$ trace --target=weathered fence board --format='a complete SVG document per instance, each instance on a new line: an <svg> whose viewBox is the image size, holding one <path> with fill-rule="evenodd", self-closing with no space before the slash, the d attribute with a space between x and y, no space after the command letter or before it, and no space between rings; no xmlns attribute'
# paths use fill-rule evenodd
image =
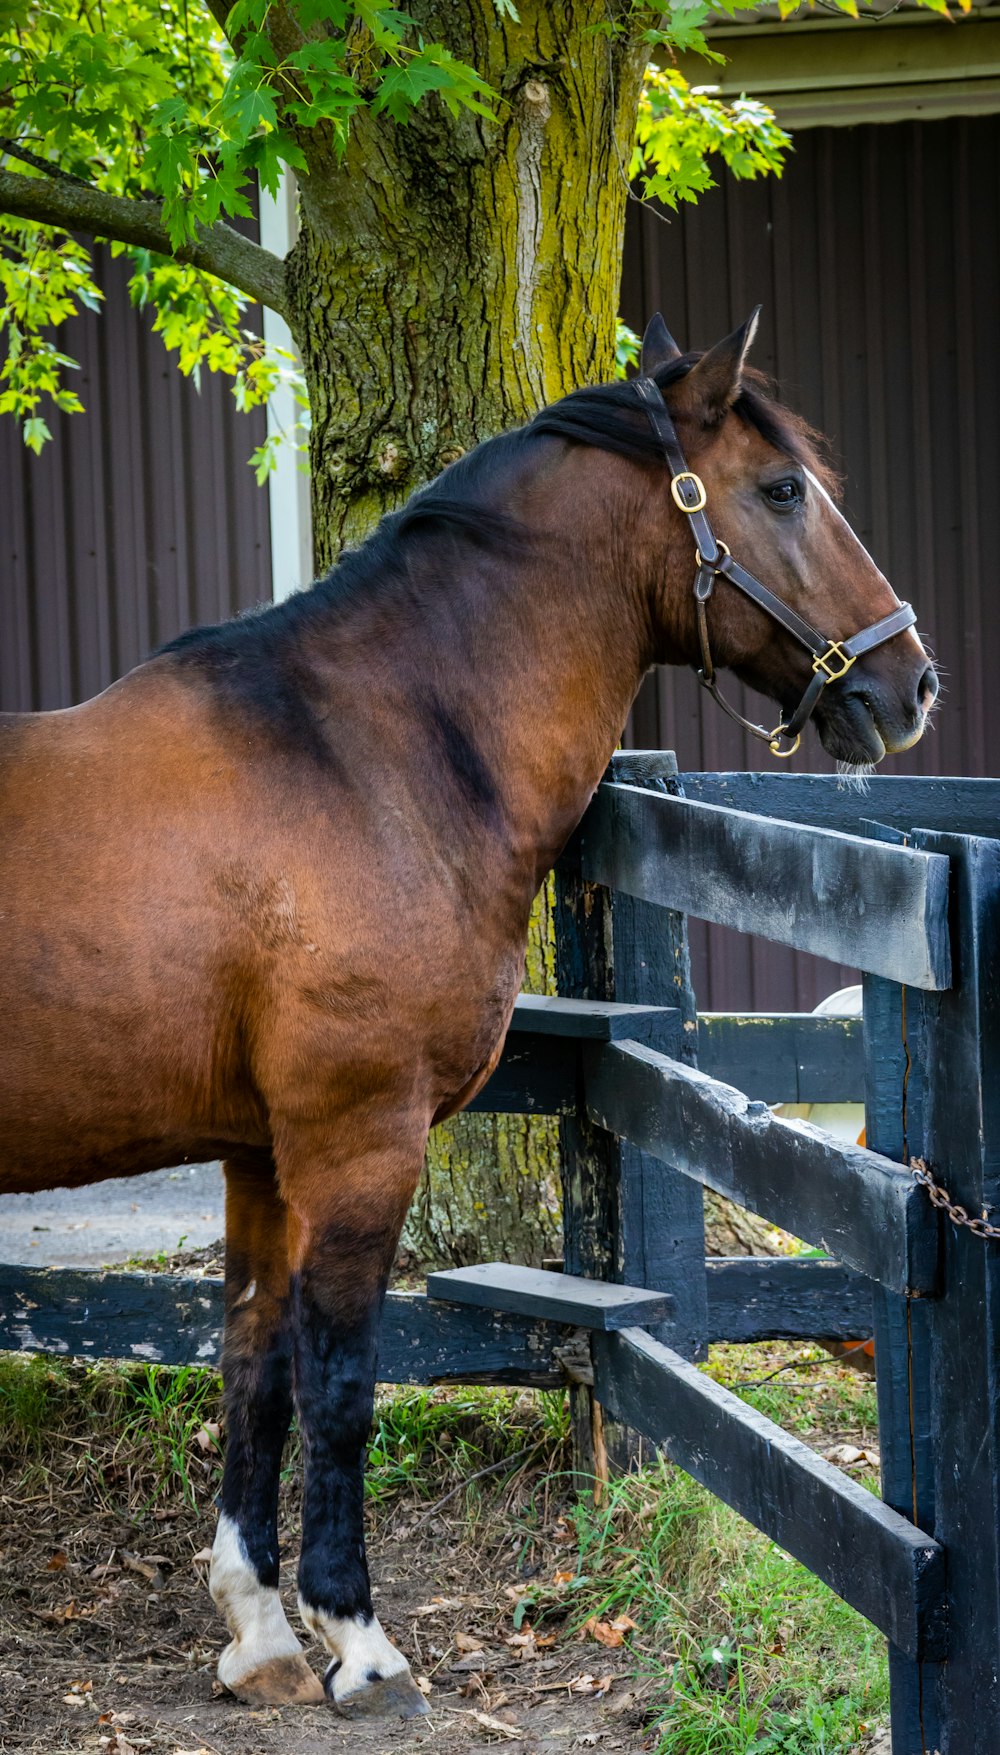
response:
<svg viewBox="0 0 1000 1755"><path fill-rule="evenodd" d="M713 1341L747 1342L774 1339L816 1339L864 1340L872 1334L872 1281L829 1258L710 1258L706 1259L709 1335Z"/></svg>
<svg viewBox="0 0 1000 1755"><path fill-rule="evenodd" d="M676 1007L657 1004L637 1004L520 993L515 1001L509 1034L568 1038L580 1041L613 1041L626 1039L639 1041L660 1048L666 1038L675 1039L680 1016Z"/></svg>
<svg viewBox="0 0 1000 1755"><path fill-rule="evenodd" d="M222 1346L223 1304L221 1279L0 1266L0 1349L45 1351L84 1358L110 1357L158 1363L219 1365ZM561 1388L566 1377L552 1357L552 1347L565 1337L564 1329L542 1321L434 1303L419 1293L389 1293L380 1332L379 1380L389 1383L431 1384L446 1381Z"/></svg>
<svg viewBox="0 0 1000 1755"><path fill-rule="evenodd" d="M584 1041L608 1042L628 1038L669 1051L677 1051L682 1024L678 1008L649 1005L634 1005L521 994L517 999L499 1067L480 1093L468 1106L470 1112L566 1115L575 1113L581 1077L579 1046Z"/></svg>
<svg viewBox="0 0 1000 1755"><path fill-rule="evenodd" d="M429 1274L427 1281L428 1297L470 1307L499 1310L576 1326L608 1331L670 1320L675 1300L669 1294L563 1273L499 1262L491 1262Z"/></svg>
<svg viewBox="0 0 1000 1755"><path fill-rule="evenodd" d="M568 1116L575 1112L580 1071L579 1044L572 1039L557 1035L532 1037L522 1032L511 1032L507 1038L499 1065L485 1086L467 1106L468 1113L484 1113Z"/></svg>
<svg viewBox="0 0 1000 1755"><path fill-rule="evenodd" d="M944 1646L945 1555L940 1545L794 1438L640 1329L593 1334L596 1394L614 1415L638 1429L680 1466L806 1566L889 1637L898 1648L914 1656L940 1655Z"/></svg>
<svg viewBox="0 0 1000 1755"><path fill-rule="evenodd" d="M793 1233L894 1291L932 1294L937 1283L938 1221L924 1193L908 1174L866 1149L841 1143L805 1122L779 1120L764 1104L639 1044L613 1044L584 1051L587 1112L596 1123Z"/></svg>
<svg viewBox="0 0 1000 1755"><path fill-rule="evenodd" d="M580 841L582 877L648 901L841 962L847 954L857 967L925 989L946 989L950 979L947 860L904 848L874 844L855 837L664 795L640 787L604 783L584 818Z"/></svg>
<svg viewBox="0 0 1000 1755"><path fill-rule="evenodd" d="M862 1024L860 1018L816 1016L812 1014L740 1014L700 1013L698 1021L698 1070L737 1087L749 1096L773 1103L862 1102L864 1086Z"/></svg>
<svg viewBox="0 0 1000 1755"><path fill-rule="evenodd" d="M875 819L906 833L914 827L988 837L1000 835L1000 783L997 779L877 774L867 778L862 788L833 775L738 772L686 773L679 776L685 795L692 801L731 808L766 817L854 834L864 819ZM616 781L630 781L634 774L628 763L639 760L644 752L630 752L614 758L611 772Z"/></svg>

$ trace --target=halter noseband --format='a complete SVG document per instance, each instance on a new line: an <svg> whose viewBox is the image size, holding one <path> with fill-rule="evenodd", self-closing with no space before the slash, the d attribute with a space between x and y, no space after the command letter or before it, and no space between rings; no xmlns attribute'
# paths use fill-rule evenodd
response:
<svg viewBox="0 0 1000 1755"><path fill-rule="evenodd" d="M841 680L856 660L916 623L915 611L905 602L885 617L844 641L828 640L733 559L726 545L716 538L705 512L708 497L700 477L688 469L670 412L655 380L641 375L633 380L671 473L671 494L676 505L689 519L696 546L696 567L694 590L702 664L696 674L720 707L741 726L768 744L773 756L784 758L792 756L799 746L801 733L827 684ZM814 673L793 713L770 732L740 715L722 695L717 684L708 635L707 603L720 576L741 591L776 621L810 654ZM792 740L788 749L781 749L782 738Z"/></svg>

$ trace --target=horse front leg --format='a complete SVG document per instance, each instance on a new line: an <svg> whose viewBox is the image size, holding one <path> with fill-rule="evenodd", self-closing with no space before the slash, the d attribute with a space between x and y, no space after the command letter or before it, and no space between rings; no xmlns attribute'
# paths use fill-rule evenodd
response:
<svg viewBox="0 0 1000 1755"><path fill-rule="evenodd" d="M210 1569L210 1590L233 1635L218 1664L218 1677L238 1698L253 1704L317 1703L325 1700L322 1684L305 1659L299 1641L285 1617L279 1595L278 1494L282 1453L292 1413L292 1343L285 1207L278 1193L273 1162L264 1154L225 1164L226 1189L225 1335L223 1360L227 1437L219 1520Z"/></svg>
<svg viewBox="0 0 1000 1755"><path fill-rule="evenodd" d="M281 1183L288 1203L296 1401L304 1448L305 1470L298 1608L304 1621L332 1655L323 1684L332 1703L348 1718L387 1712L410 1718L428 1710L403 1654L388 1640L373 1610L364 1538L364 1453L372 1422L379 1324L386 1285L403 1219L419 1174L424 1144L423 1136L407 1151L394 1143L359 1145L349 1163L319 1142L280 1158ZM357 1128L348 1124L341 1133L357 1136Z"/></svg>

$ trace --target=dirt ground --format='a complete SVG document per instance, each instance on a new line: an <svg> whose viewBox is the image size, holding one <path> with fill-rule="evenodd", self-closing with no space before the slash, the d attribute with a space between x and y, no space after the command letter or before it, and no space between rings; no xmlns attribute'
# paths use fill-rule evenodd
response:
<svg viewBox="0 0 1000 1755"><path fill-rule="evenodd" d="M208 1557L214 1530L208 1475L196 1509L175 1496L159 1504L146 1489L141 1457L124 1452L113 1432L55 1432L35 1489L23 1486L19 1470L0 1480L0 1755L50 1755L67 1750L133 1755L386 1755L427 1746L444 1755L502 1746L531 1755L588 1749L637 1755L656 1747L653 1688L630 1631L578 1630L571 1598L533 1626L514 1611L533 1583L546 1583L573 1575L568 1481L548 1481L538 1468L515 1471L509 1487L484 1495L482 1517L471 1525L460 1500L428 1506L407 1493L371 1508L369 1546L376 1606L388 1633L406 1653L428 1699L430 1717L414 1721L344 1722L331 1707L251 1710L217 1687L214 1667L227 1635L207 1593ZM826 1420L819 1390L816 1427L801 1435L844 1467L868 1467L871 1433L846 1430L842 1418ZM297 1483L282 1491L282 1594L293 1623L298 1529ZM218 1272L218 1247L189 1251L169 1263L173 1270ZM785 1367L762 1349L753 1374ZM829 1448L846 1437L854 1442L853 1459ZM888 1745L877 1737L865 1755L888 1755ZM317 1672L326 1667L324 1653L307 1646Z"/></svg>
<svg viewBox="0 0 1000 1755"><path fill-rule="evenodd" d="M558 1569L561 1524L553 1509L552 1536L526 1575L507 1534L500 1539L495 1524L478 1545L442 1515L416 1530L421 1511L411 1506L384 1516L372 1539L371 1556L379 1616L425 1682L431 1714L421 1721L348 1724L327 1707L251 1710L217 1689L213 1667L226 1636L207 1592L207 1549L212 1537L211 1519L184 1507L126 1515L88 1508L53 1481L48 1492L20 1501L8 1492L0 1505L4 1530L0 1552L0 1750L45 1755L63 1749L163 1755L311 1755L342 1750L374 1755L427 1746L447 1755L504 1744L527 1755L582 1749L637 1752L652 1745L641 1700L629 1677L635 1666L626 1644L614 1650L591 1638L571 1637L548 1621L539 1646L525 1621L517 1633L512 1612L533 1571ZM281 1583L286 1606L294 1603L295 1532L288 1530ZM322 1654L312 1647L315 1668L323 1669Z"/></svg>

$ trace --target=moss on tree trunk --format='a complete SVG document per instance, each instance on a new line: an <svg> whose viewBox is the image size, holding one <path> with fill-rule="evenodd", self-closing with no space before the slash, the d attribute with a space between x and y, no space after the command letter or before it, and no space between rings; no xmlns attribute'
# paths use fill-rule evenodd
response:
<svg viewBox="0 0 1000 1755"><path fill-rule="evenodd" d="M301 182L302 230L289 262L292 326L303 357L311 406L312 507L317 563L326 567L342 546L362 540L379 518L458 455L581 384L609 378L612 372L629 158L644 60L642 46L605 35L606 0L519 0L520 21L499 15L494 0L414 0L407 6L425 34L480 70L500 96L494 121L425 104L404 128L362 113L343 160L309 136L310 172ZM555 1127L514 1117L469 1117L436 1129L405 1236L421 1260L467 1261L496 1253L536 1262L558 1235L558 1185ZM538 992L553 988L547 902L543 892L529 950L528 985Z"/></svg>

